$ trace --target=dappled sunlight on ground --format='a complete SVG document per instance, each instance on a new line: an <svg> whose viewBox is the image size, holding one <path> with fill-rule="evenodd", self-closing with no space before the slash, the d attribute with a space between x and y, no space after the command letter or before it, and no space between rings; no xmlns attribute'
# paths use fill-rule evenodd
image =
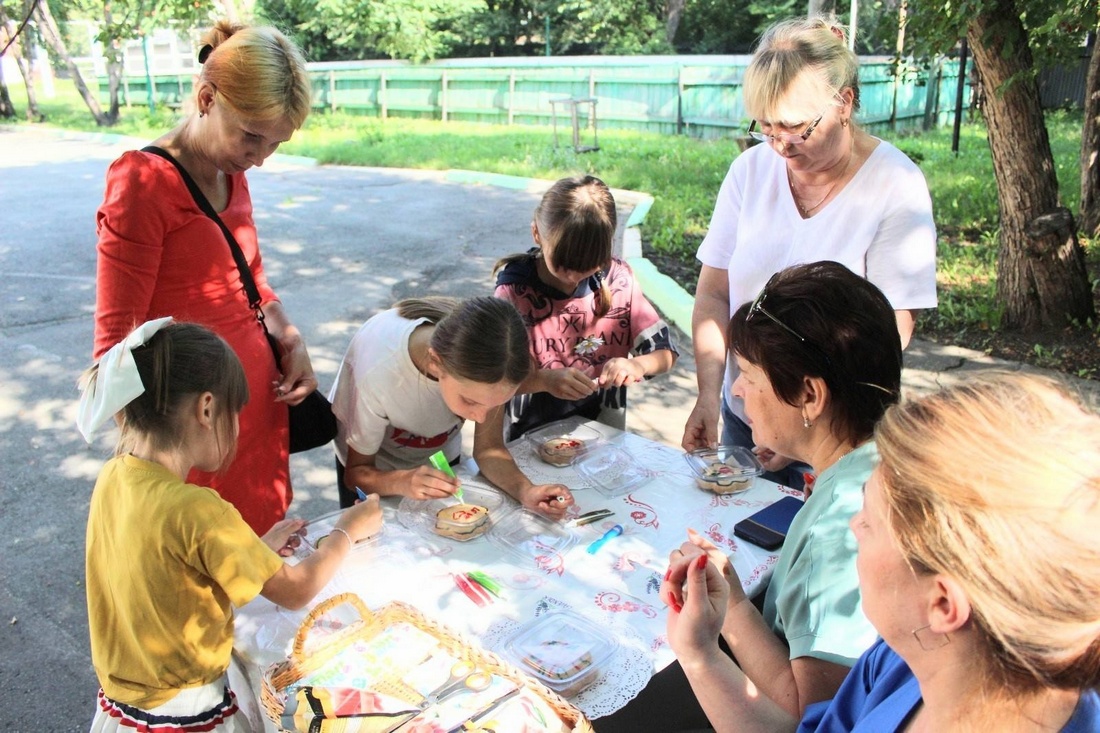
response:
<svg viewBox="0 0 1100 733"><path fill-rule="evenodd" d="M105 462L113 452L109 450L105 452L96 451L83 454L74 454L64 457L58 465L58 471L65 478L90 482L94 483Z"/></svg>

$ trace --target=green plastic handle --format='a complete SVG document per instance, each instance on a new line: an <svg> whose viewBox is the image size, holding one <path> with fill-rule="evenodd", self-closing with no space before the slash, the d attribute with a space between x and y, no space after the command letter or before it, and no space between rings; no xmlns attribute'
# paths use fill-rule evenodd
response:
<svg viewBox="0 0 1100 733"><path fill-rule="evenodd" d="M430 456L429 461L433 467L453 478L457 478L445 455L442 450L440 450Z"/></svg>
<svg viewBox="0 0 1100 733"><path fill-rule="evenodd" d="M453 478L458 478L449 463L443 451L440 450L430 456L429 461L433 467ZM463 500L463 494L461 486L454 492L454 497L461 501Z"/></svg>
<svg viewBox="0 0 1100 733"><path fill-rule="evenodd" d="M480 571L468 571L467 576L483 587L494 595L501 597L501 586L489 576Z"/></svg>

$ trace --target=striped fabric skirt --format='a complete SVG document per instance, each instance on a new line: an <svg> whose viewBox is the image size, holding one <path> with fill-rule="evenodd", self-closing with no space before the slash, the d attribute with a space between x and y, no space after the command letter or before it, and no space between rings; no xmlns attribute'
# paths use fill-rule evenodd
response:
<svg viewBox="0 0 1100 733"><path fill-rule="evenodd" d="M182 690L170 701L160 706L145 710L111 700L100 689L97 700L97 709L90 729L90 733L203 733L254 733L247 717L239 708L235 694L227 687L224 678L201 687Z"/></svg>

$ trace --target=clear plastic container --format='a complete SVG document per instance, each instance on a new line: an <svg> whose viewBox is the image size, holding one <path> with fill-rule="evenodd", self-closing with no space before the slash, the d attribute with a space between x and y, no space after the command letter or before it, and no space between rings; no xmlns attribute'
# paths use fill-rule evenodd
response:
<svg viewBox="0 0 1100 733"><path fill-rule="evenodd" d="M600 492L609 497L617 497L632 491L650 480L654 475L635 461L627 451L617 445L607 444L588 453L577 462L575 469L582 477L593 483Z"/></svg>
<svg viewBox="0 0 1100 733"><path fill-rule="evenodd" d="M573 417L551 423L525 434L526 439L540 459L547 464L561 467L571 465L582 456L608 441L608 435L598 428L588 424L585 418Z"/></svg>
<svg viewBox="0 0 1100 733"><path fill-rule="evenodd" d="M594 623L574 612L564 610L549 613L524 625L504 643L504 654L523 671L564 697L574 697L599 679L600 675L617 649L617 643Z"/></svg>
<svg viewBox="0 0 1100 733"><path fill-rule="evenodd" d="M451 497L422 501L404 497L398 507L398 519L403 526L426 535L445 537L454 541L465 542L484 535L493 524L508 511L507 500L504 494L497 489L464 480L462 484L463 496L461 500ZM440 512L459 503L483 507L487 510L487 518L472 528L468 516L452 519L445 514L440 517Z"/></svg>
<svg viewBox="0 0 1100 733"><path fill-rule="evenodd" d="M533 564L541 568L552 568L563 561L563 556L576 542L576 537L562 524L522 508L519 508L507 514L494 524L486 537L491 543L510 553L520 561L522 567Z"/></svg>
<svg viewBox="0 0 1100 733"><path fill-rule="evenodd" d="M344 510L338 510L313 519L308 522L305 535L291 557L296 561L304 559L313 553L318 546L328 538ZM358 541L352 549L359 550L376 545L385 533L385 525L383 524L377 533L367 538Z"/></svg>
<svg viewBox="0 0 1100 733"><path fill-rule="evenodd" d="M750 489L754 484L757 476L763 473L763 466L751 450L740 446L721 446L714 448L699 449L685 454L685 458L692 470L697 485L702 489L720 494L738 493Z"/></svg>

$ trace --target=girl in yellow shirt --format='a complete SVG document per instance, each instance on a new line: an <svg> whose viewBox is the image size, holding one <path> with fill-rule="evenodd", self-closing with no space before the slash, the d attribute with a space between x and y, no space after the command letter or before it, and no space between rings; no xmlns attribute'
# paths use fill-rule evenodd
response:
<svg viewBox="0 0 1100 733"><path fill-rule="evenodd" d="M233 640L233 610L260 595L287 609L301 608L327 583L354 542L377 532L382 524L377 497L347 510L332 533L345 539L326 542L298 565L286 565L281 557L305 525L301 520L282 520L261 538L244 522L238 510L209 488L185 483L191 468L215 472L229 463L235 453L239 414L250 395L241 363L227 343L206 328L163 318L145 323L109 351L85 374L78 424L86 439L112 415L122 427L116 454L102 469L92 496L87 530L86 575L92 659L101 687L91 731L144 730L155 723L157 731L251 731L226 681Z"/></svg>

